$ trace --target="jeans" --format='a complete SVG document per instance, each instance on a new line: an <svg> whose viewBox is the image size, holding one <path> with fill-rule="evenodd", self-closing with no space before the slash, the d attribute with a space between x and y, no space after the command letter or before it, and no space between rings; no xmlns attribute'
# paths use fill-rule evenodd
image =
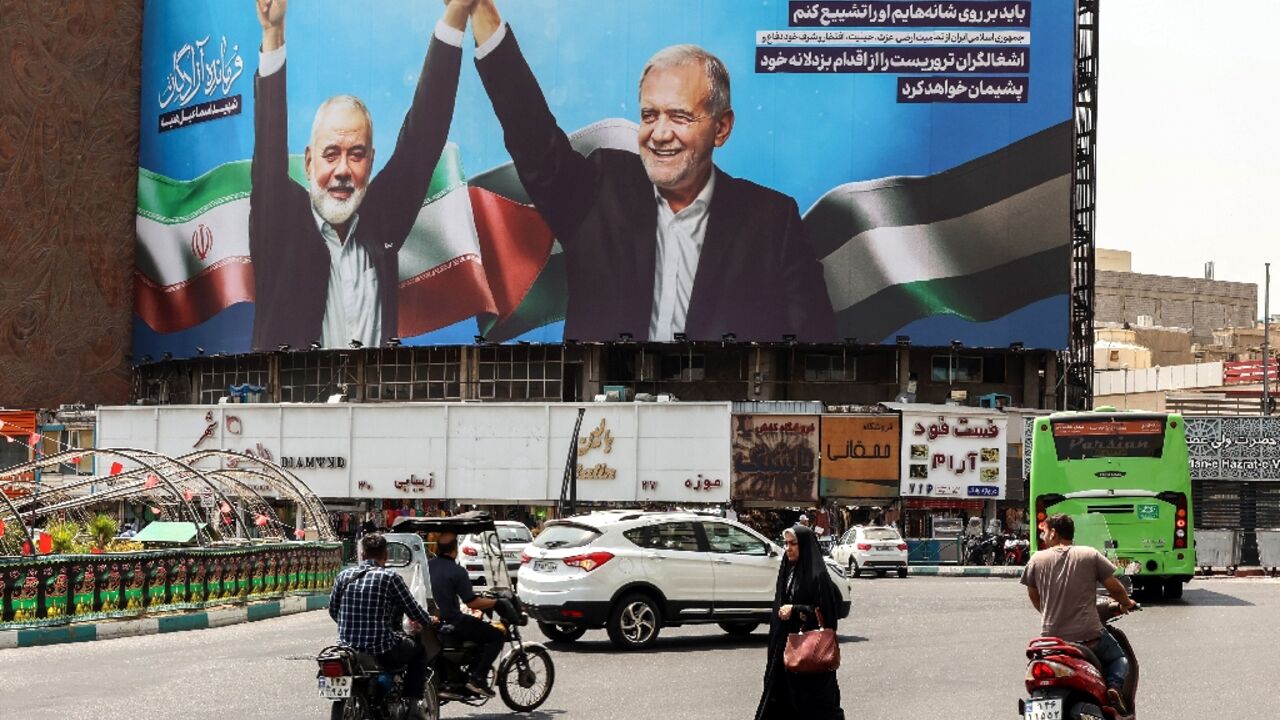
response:
<svg viewBox="0 0 1280 720"><path fill-rule="evenodd" d="M1129 661L1120 645L1108 631L1104 630L1092 649L1103 666L1104 674L1108 687L1123 691L1130 667Z"/></svg>
<svg viewBox="0 0 1280 720"><path fill-rule="evenodd" d="M504 640L503 633L488 623L471 616L464 615L446 623L445 632L458 639L480 643L482 647L478 651L477 656L470 666L470 676L472 681L487 683L488 672L501 653Z"/></svg>
<svg viewBox="0 0 1280 720"><path fill-rule="evenodd" d="M422 647L414 640L405 637L389 650L376 656L379 664L388 671L395 671L405 667L403 686L403 697L409 700L421 700L424 694L428 668L426 657Z"/></svg>

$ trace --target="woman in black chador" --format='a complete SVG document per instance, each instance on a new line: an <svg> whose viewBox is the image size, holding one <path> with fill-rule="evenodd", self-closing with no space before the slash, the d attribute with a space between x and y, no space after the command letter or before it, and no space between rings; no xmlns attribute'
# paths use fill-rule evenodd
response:
<svg viewBox="0 0 1280 720"><path fill-rule="evenodd" d="M816 610L821 610L823 626L835 629L838 618L838 596L824 563L816 536L809 527L795 526L784 531L786 554L778 575L771 624L763 692L756 715L756 720L844 720L845 716L841 707L836 672L805 674L787 672L783 658L788 634L818 628Z"/></svg>

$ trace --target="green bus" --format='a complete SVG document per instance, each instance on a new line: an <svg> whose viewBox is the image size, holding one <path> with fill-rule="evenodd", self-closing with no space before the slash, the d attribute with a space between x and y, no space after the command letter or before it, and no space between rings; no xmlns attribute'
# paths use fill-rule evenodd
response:
<svg viewBox="0 0 1280 720"><path fill-rule="evenodd" d="M1118 411L1106 406L1091 412L1060 412L1034 420L1030 474L1030 512L1037 526L1049 515L1065 513L1077 520L1077 543L1096 547L1133 578L1135 589L1174 599L1181 597L1184 583L1193 577L1195 566L1191 478L1184 422L1179 414ZM1031 533L1031 551L1039 549L1038 533Z"/></svg>

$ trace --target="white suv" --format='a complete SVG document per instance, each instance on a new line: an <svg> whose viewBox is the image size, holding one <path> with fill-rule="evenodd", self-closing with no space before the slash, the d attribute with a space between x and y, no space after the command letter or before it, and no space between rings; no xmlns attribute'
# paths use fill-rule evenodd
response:
<svg viewBox="0 0 1280 720"><path fill-rule="evenodd" d="M889 570L895 570L900 578L908 575L908 546L895 528L883 526L855 526L846 532L831 550L832 557L847 573L850 578L857 578L863 570L874 570L879 577L885 576Z"/></svg>
<svg viewBox="0 0 1280 720"><path fill-rule="evenodd" d="M466 570L473 586L493 586L492 577L499 569L497 562L498 548L488 554L483 552L481 535L464 535L459 540L459 551L456 559ZM523 523L511 521L496 521L495 526L502 556L513 581L520 566L522 553L533 539L531 532ZM490 567L486 567L484 561L487 556L490 561Z"/></svg>
<svg viewBox="0 0 1280 720"><path fill-rule="evenodd" d="M613 643L626 650L653 644L663 626L716 623L728 633L746 635L769 621L782 549L754 531L738 523L715 516L687 513L610 511L550 522L525 552L518 575L518 596L544 633L552 641L569 642L578 639L589 629L606 628ZM840 618L849 616L850 589L840 569L830 562L827 566L840 596Z"/></svg>

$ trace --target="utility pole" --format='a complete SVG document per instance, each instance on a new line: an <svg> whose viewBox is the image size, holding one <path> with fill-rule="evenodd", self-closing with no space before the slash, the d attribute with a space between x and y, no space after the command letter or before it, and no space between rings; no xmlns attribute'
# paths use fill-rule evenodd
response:
<svg viewBox="0 0 1280 720"><path fill-rule="evenodd" d="M1265 265L1264 306L1264 333L1262 346L1263 362L1262 414L1266 416L1270 415L1270 364L1269 337L1269 294L1270 276L1269 272L1270 264L1268 261Z"/></svg>

